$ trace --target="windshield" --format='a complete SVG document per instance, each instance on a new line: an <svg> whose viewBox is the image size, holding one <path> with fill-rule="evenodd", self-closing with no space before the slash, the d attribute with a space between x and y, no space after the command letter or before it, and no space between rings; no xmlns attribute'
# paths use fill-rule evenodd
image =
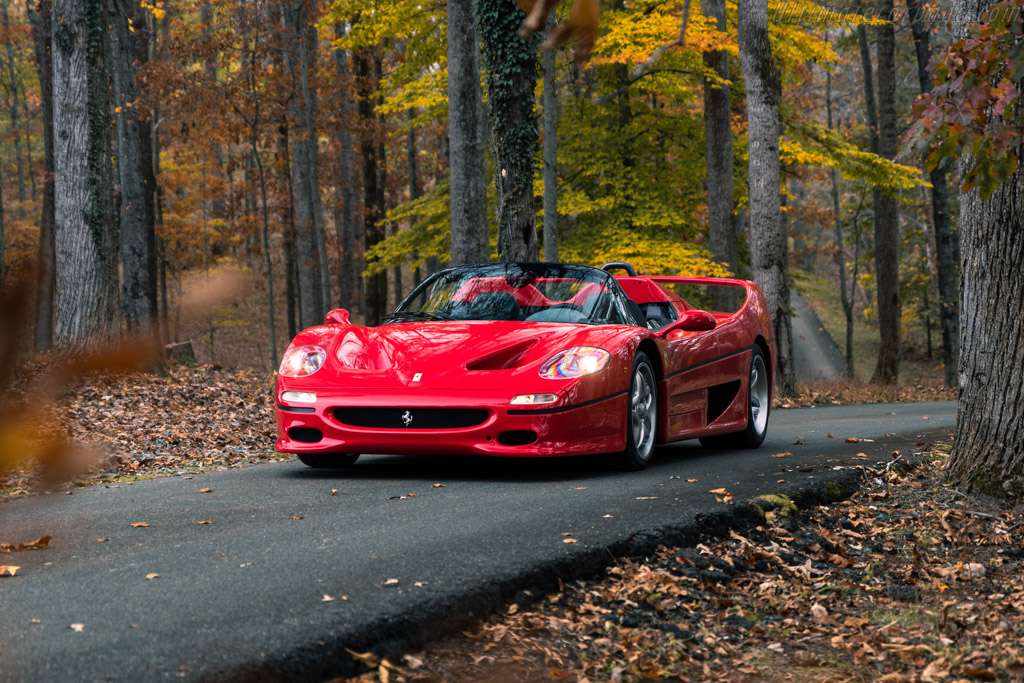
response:
<svg viewBox="0 0 1024 683"><path fill-rule="evenodd" d="M424 281L384 322L402 322L416 320L494 320L588 324L626 324L617 283L605 272L589 267L557 264L500 263L463 266L438 272Z"/></svg>

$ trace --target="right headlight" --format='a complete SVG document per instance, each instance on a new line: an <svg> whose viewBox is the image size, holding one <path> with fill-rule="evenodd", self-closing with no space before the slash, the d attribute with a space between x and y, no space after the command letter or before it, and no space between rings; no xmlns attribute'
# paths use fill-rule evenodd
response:
<svg viewBox="0 0 1024 683"><path fill-rule="evenodd" d="M326 359L326 350L316 345L305 345L288 349L284 354L278 373L287 377L303 377L311 375L321 368Z"/></svg>

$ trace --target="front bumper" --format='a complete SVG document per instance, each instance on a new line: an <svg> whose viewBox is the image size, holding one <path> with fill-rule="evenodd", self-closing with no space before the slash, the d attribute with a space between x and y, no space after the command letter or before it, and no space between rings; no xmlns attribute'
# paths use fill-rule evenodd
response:
<svg viewBox="0 0 1024 683"><path fill-rule="evenodd" d="M556 407L511 406L508 393L441 390L424 393L395 390L374 392L318 394L316 404L285 404L279 401L276 406L278 437L276 447L279 452L293 453L401 454L424 455L478 455L542 457L624 451L627 408L627 395L621 392L579 404ZM487 411L485 419L475 426L440 429L417 428L415 420L407 427L387 428L354 426L342 423L334 414L338 408L379 408L408 410L413 417L417 410L460 409Z"/></svg>

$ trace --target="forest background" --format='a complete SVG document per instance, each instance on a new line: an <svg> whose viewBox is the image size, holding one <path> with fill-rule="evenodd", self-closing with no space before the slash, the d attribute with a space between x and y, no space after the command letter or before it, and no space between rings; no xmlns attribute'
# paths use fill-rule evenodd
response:
<svg viewBox="0 0 1024 683"><path fill-rule="evenodd" d="M524 15L511 0L433 2L350 0L156 2L125 0L1 0L0 5L0 92L7 125L0 128L0 284L33 306L31 332L19 341L40 353L151 329L166 343L201 334L205 360L274 368L287 339L338 305L372 325L426 275L446 264L493 259L542 259L593 264L625 259L647 273L752 276L766 292L780 344L779 388L784 396L795 391L788 322L790 281L817 281L843 313L848 374L885 384L898 382L901 358L916 346L965 394L957 280L971 258L957 231L961 191L972 211L1003 215L987 245L1011 276L1021 257L1004 239L1019 227L1019 158L1020 3L1006 0L986 15L979 3L928 4L702 1L611 0L597 16L593 0L559 8L558 19L576 32L575 46L541 52L542 35L516 36ZM195 317L186 307L188 291L207 288L225 271L241 273L242 292L229 304ZM877 357L855 362L857 326L877 334ZM1000 294L966 292L974 309L995 306ZM1001 438L1024 439L1024 428L1002 425ZM1020 466L1001 446L999 467ZM985 333L1020 339L1010 328ZM1018 343L1009 357L1022 368ZM1019 284L1007 303L1019 307Z"/></svg>

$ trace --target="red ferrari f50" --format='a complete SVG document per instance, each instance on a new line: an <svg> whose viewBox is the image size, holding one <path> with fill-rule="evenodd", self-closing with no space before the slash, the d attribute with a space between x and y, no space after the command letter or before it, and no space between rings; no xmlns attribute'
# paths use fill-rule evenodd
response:
<svg viewBox="0 0 1024 683"><path fill-rule="evenodd" d="M625 263L609 263L603 268L543 263L491 263L443 269L425 280L376 328L351 324L344 308L330 311L324 324L300 332L286 350L279 371L276 393L277 450L293 453L311 467L339 467L353 464L360 453L537 456L615 453L625 469L643 469L651 459L655 445L694 438L709 446L759 447L766 435L776 348L763 294L754 282L735 279L639 276ZM715 285L737 293L738 309L732 313L708 312L690 304ZM611 276L611 270L626 270L625 276Z"/></svg>

